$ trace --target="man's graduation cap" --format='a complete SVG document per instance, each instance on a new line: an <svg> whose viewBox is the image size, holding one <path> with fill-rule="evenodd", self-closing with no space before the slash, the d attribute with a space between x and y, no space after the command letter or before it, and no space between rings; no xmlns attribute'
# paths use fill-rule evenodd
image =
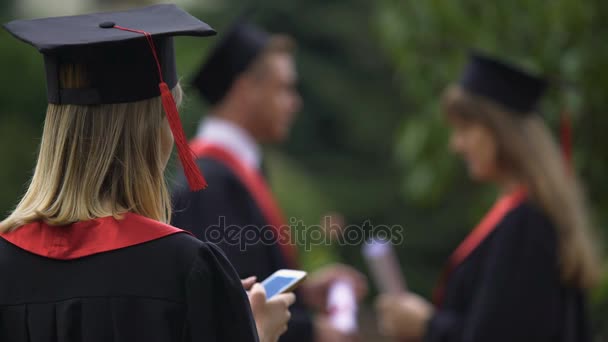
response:
<svg viewBox="0 0 608 342"><path fill-rule="evenodd" d="M192 83L199 91L201 95L209 104L213 105L222 100L240 74L244 72L267 46L271 39L271 35L250 23L245 18L248 14L244 14L237 20L217 44L201 67Z"/></svg>
<svg viewBox="0 0 608 342"><path fill-rule="evenodd" d="M474 94L488 98L498 103L515 112L524 114L534 112L536 109L537 105L547 86L547 82L541 78L530 74L516 67L507 64L485 55L478 53L472 53L460 81L460 85L467 90Z"/></svg>
<svg viewBox="0 0 608 342"><path fill-rule="evenodd" d="M128 11L99 13L84 15L13 21L5 25L6 29L17 38L37 48L44 56L46 72L48 102L55 104L65 104L88 105L121 103L138 101L160 96L178 149L179 156L192 190L204 189L206 183L192 159L171 90L178 82L172 36L208 36L216 34L212 28L174 5L157 5ZM74 65L83 70L86 87L74 88L61 84L59 70L66 65Z"/></svg>

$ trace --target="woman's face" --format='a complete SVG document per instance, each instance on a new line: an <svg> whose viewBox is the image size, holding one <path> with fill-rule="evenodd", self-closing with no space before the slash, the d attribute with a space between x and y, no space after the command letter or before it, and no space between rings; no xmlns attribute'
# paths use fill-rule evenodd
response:
<svg viewBox="0 0 608 342"><path fill-rule="evenodd" d="M485 181L494 180L498 177L497 154L497 143L491 131L486 127L479 123L466 121L460 118L452 117L448 120L452 130L450 142L450 148L464 159L471 178L478 181Z"/></svg>
<svg viewBox="0 0 608 342"><path fill-rule="evenodd" d="M167 118L165 116L161 125L161 135L160 139L161 153L161 159L163 163L163 169L165 168L170 158L171 154L173 148L174 140Z"/></svg>

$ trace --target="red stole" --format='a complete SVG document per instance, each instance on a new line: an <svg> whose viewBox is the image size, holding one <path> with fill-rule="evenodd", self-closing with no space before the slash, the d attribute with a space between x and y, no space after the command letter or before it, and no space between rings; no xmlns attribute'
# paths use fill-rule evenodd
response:
<svg viewBox="0 0 608 342"><path fill-rule="evenodd" d="M122 219L118 220L111 216L78 222L63 226L52 226L40 221L30 223L8 233L1 234L0 237L20 248L43 257L62 260L70 260L136 245L177 233L188 233L182 230L160 222L132 213L125 213Z"/></svg>
<svg viewBox="0 0 608 342"><path fill-rule="evenodd" d="M491 234L507 214L523 202L526 197L526 193L525 189L521 188L507 195L503 195L498 199L490 210L473 230L457 248L450 257L437 285L433 294L433 302L437 307L441 307L443 301L447 283L452 272L457 267Z"/></svg>
<svg viewBox="0 0 608 342"><path fill-rule="evenodd" d="M222 147L211 143L208 143L201 139L194 139L190 145L191 149L195 154L197 158L205 157L217 160L229 168L244 185L258 206L267 222L272 227L279 238L278 244L289 268L290 267L297 268L297 251L296 246L292 244L290 228L267 183L259 171L245 164L237 158L234 154Z"/></svg>

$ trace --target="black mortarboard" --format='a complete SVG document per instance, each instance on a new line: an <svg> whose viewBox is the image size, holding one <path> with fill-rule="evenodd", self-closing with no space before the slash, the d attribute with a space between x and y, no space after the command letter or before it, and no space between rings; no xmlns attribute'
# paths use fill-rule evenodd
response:
<svg viewBox="0 0 608 342"><path fill-rule="evenodd" d="M48 102L58 104L93 104L131 102L159 96L159 77L156 64L146 40L143 34L115 29L113 24L123 27L148 32L153 37L165 81L171 89L176 85L177 79L172 36L208 36L216 33L211 27L173 5L158 5L120 12L111 12L61 17L13 21L5 25L6 29L16 37L37 48L44 56L46 69ZM87 89L61 89L58 78L58 68L64 64L74 64L83 65L90 84Z"/></svg>
<svg viewBox="0 0 608 342"><path fill-rule="evenodd" d="M44 56L46 72L48 101L54 104L65 104L88 105L133 102L160 96L175 140L179 155L192 189L204 188L206 184L192 159L170 89L176 86L178 82L172 36L209 36L216 33L212 28L174 5L157 5L131 10L29 20L16 20L5 25L6 29L17 38L37 48ZM60 81L60 68L65 65L77 65L87 83L85 88L65 88Z"/></svg>
<svg viewBox="0 0 608 342"><path fill-rule="evenodd" d="M470 92L480 96L486 97L498 103L515 112L522 113L530 113L535 111L539 100L543 94L547 86L547 82L541 78L530 74L516 67L506 64L488 56L477 53L472 53L468 64L465 68L464 72L460 81L460 85Z"/></svg>
<svg viewBox="0 0 608 342"><path fill-rule="evenodd" d="M215 104L222 100L231 87L236 78L247 69L265 47L270 40L270 35L266 32L255 26L243 19L239 19L227 32L221 39L201 67L192 83L199 91L202 97L210 104Z"/></svg>

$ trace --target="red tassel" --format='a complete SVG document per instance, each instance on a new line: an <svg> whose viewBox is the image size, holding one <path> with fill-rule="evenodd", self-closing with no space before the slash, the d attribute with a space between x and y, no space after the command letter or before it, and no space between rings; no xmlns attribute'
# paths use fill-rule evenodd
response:
<svg viewBox="0 0 608 342"><path fill-rule="evenodd" d="M196 191L201 190L207 187L207 183L193 159L194 155L189 146L184 132L182 126L178 111L172 94L168 86L165 82L161 82L159 86L161 93L162 102L175 142L180 160L184 170L189 186L192 191Z"/></svg>
<svg viewBox="0 0 608 342"><path fill-rule="evenodd" d="M572 166L572 126L570 114L567 110L563 110L561 115L560 122L560 138L562 153L565 161L569 168Z"/></svg>
<svg viewBox="0 0 608 342"><path fill-rule="evenodd" d="M194 155L190 149L184 133L178 111L172 94L168 86L163 79L162 70L153 39L150 33L145 31L123 27L115 24L112 28L144 35L150 47L152 55L156 64L160 81L159 85L162 103L164 109L173 135L183 169L191 190L196 191L201 190L207 187L207 183L193 159Z"/></svg>

